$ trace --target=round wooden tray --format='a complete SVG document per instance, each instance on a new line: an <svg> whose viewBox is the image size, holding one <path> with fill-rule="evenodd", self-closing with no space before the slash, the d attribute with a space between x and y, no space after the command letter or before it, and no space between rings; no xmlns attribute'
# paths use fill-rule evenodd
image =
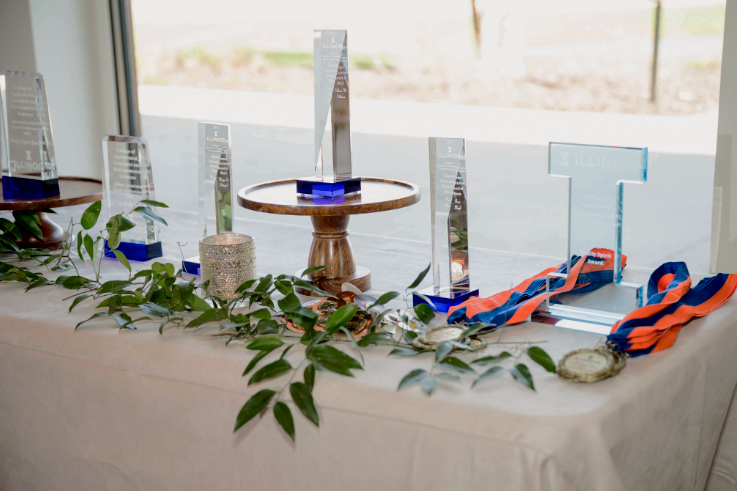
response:
<svg viewBox="0 0 737 491"><path fill-rule="evenodd" d="M43 210L70 206L95 202L102 199L102 182L96 179L77 177L59 177L60 194L42 199L30 199L26 198L10 200L5 200L0 195L0 211L17 211L26 210L38 212L43 239L40 239L21 229L22 240L17 241L19 248L55 249L59 247L66 237L64 230L50 219L47 213L38 210Z"/></svg>
<svg viewBox="0 0 737 491"><path fill-rule="evenodd" d="M60 193L59 195L41 199L29 199L25 198L10 200L5 200L0 195L0 210L39 210L77 205L87 203L91 203L102 199L102 182L96 179L76 177L59 177L59 183Z"/></svg>
<svg viewBox="0 0 737 491"><path fill-rule="evenodd" d="M341 292L342 284L349 282L365 292L372 287L370 270L355 264L352 247L348 238L349 233L347 229L351 215L364 214L393 210L413 205L420 201L420 189L417 185L403 181L361 177L361 192L337 198L309 198L296 193L296 179L281 180L258 184L241 189L238 194L238 203L241 207L255 211L274 214L310 216L313 226L313 239L308 258L308 267L323 266L327 268L309 274L309 279L320 288L334 294ZM299 293L310 294L305 289Z"/></svg>
<svg viewBox="0 0 737 491"><path fill-rule="evenodd" d="M296 179L273 181L254 185L241 189L238 194L238 202L241 207L260 212L276 214L318 216L333 216L363 214L398 209L417 203L420 199L420 190L418 185L402 181L365 177L361 177L361 192L339 198L307 198L296 193Z"/></svg>

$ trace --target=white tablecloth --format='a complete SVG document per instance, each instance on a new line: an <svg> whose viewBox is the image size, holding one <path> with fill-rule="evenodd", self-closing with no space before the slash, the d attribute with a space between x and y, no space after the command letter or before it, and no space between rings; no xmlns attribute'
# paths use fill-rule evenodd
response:
<svg viewBox="0 0 737 491"><path fill-rule="evenodd" d="M366 369L352 379L320 371L314 394L322 425L317 429L292 406L297 435L295 444L281 431L270 412L233 434L236 415L249 396L265 387L281 387L286 380L279 378L250 387L241 375L253 353L211 335L217 328L169 329L160 337L157 325L145 325L137 331L118 331L109 320L93 321L74 332L75 324L93 314L89 303L67 314L69 291L48 287L23 293L17 284L1 284L0 289L0 490L233 490L456 490L735 490L737 462L737 408L728 413L737 382L737 300L733 299L714 313L683 328L673 349L631 360L620 376L595 384L570 384L529 362L538 392L528 390L505 376L471 390L468 385L441 384L430 398L417 387L396 391L399 380L413 368L430 368L430 357L387 358L388 347L365 348ZM374 290L403 289L429 261L429 243L352 235L358 263L372 269ZM256 236L259 273L291 273L304 266L311 237L308 228L238 220L236 230ZM486 296L557 263L555 259L471 249L472 275ZM504 341L547 340L542 346L556 360L568 350L593 346L601 336L528 322L505 331ZM181 259L175 241L188 242L189 252L194 251L194 220L172 215L164 246L168 260ZM645 280L649 272L630 269L629 280ZM296 366L304 352L296 347L287 356ZM104 261L106 271L123 273L115 261Z"/></svg>

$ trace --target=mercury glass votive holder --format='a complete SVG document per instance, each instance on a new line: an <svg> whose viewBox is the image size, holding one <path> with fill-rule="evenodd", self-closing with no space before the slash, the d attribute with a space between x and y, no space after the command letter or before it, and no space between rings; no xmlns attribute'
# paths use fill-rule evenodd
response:
<svg viewBox="0 0 737 491"><path fill-rule="evenodd" d="M202 282L209 281L207 293L224 299L231 300L237 297L236 290L244 281L257 278L256 267L256 251L254 237L235 233L214 235L202 238L199 242L200 265Z"/></svg>

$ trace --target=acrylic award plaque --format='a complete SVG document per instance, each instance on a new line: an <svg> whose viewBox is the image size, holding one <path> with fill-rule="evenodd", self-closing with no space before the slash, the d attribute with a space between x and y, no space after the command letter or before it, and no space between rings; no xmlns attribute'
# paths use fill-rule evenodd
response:
<svg viewBox="0 0 737 491"><path fill-rule="evenodd" d="M423 296L413 295L413 305L431 302L437 311L447 312L450 307L461 303L471 297L479 295L479 289L471 290L469 267L467 203L465 148L465 140L461 138L442 138L430 137L429 142L431 198L432 270L433 286L420 292Z"/></svg>
<svg viewBox="0 0 737 491"><path fill-rule="evenodd" d="M232 233L232 196L230 130L229 124L200 122L199 127L199 164L198 187L198 231L199 239L214 234ZM200 265L199 256L183 260L182 268L185 273L200 275Z"/></svg>
<svg viewBox="0 0 737 491"><path fill-rule="evenodd" d="M44 80L42 74L36 73L6 71L0 73L0 158L2 173L3 198L7 200L35 198L41 199L59 195L59 188L53 142L52 131Z"/></svg>
<svg viewBox="0 0 737 491"><path fill-rule="evenodd" d="M142 200L155 200L153 177L146 141L143 137L121 136L109 136L102 138L104 180L103 201L106 222L114 215L131 211ZM155 221L141 216L135 216L136 227L122 232L120 245L116 248L130 260L143 261L163 256L158 227ZM114 255L106 243L104 252L109 258Z"/></svg>
<svg viewBox="0 0 737 491"><path fill-rule="evenodd" d="M549 176L569 179L569 219L567 272L571 270L574 261L586 259L583 268L587 267L592 271L603 268L602 274L606 276L599 279L605 285L588 293L549 295L556 282L564 282L568 274L550 273L546 280L546 300L538 312L541 316L577 322L569 323L561 322L561 326L608 334L612 325L643 303L643 285L622 282L623 257L622 252L624 188L625 183L646 183L648 153L647 148L629 148L557 143L549 143Z"/></svg>
<svg viewBox="0 0 737 491"><path fill-rule="evenodd" d="M297 179L297 193L306 195L333 198L360 191L361 179L352 175L348 59L347 30L315 30L314 35L314 91L315 113L315 177Z"/></svg>

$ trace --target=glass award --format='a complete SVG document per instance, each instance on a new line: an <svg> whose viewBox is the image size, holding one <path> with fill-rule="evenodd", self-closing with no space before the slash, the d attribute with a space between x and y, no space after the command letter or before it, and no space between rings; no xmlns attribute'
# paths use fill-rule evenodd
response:
<svg viewBox="0 0 737 491"><path fill-rule="evenodd" d="M315 113L315 177L297 179L297 193L310 196L320 196L332 198L360 191L361 179L352 175L348 61L347 30L315 30L314 35L314 91ZM330 131L326 131L329 125Z"/></svg>
<svg viewBox="0 0 737 491"><path fill-rule="evenodd" d="M39 199L59 195L59 188L50 118L44 80L42 74L36 73L6 71L0 73L0 158L2 173L3 198L10 200L16 198L35 198Z"/></svg>
<svg viewBox="0 0 737 491"><path fill-rule="evenodd" d="M537 313L547 317L577 322L560 322L561 326L607 334L615 323L633 310L641 306L643 301L643 285L622 282L623 256L622 252L624 183L646 183L648 154L647 148L630 148L558 143L549 143L549 176L566 178L569 183L569 217L568 252L565 272L548 274L546 280L546 300ZM578 261L584 261L577 278L583 293L565 293L551 296L550 291L563 284ZM587 280L604 285L591 291L584 284Z"/></svg>
<svg viewBox="0 0 737 491"><path fill-rule="evenodd" d="M149 158L147 141L141 137L107 135L102 139L104 182L104 193L103 197L104 217L106 222L113 216L121 213L126 214L136 207L141 200L155 200L153 176ZM158 225L154 220L140 216L134 216L137 226L121 233L121 241L117 249L130 260L143 261L163 256ZM105 256L114 257L113 253L106 242L104 250Z"/></svg>
<svg viewBox="0 0 737 491"><path fill-rule="evenodd" d="M230 127L228 124L199 122L199 164L198 187L198 235L202 238L214 233L221 234L232 232L232 197ZM199 256L183 260L182 268L185 273L200 275L200 265Z"/></svg>
<svg viewBox="0 0 737 491"><path fill-rule="evenodd" d="M446 313L449 308L479 294L479 289L471 290L469 261L465 147L465 140L461 138L442 138L430 137L429 142L431 197L432 272L433 286L420 292L423 296L413 295L413 305L427 303L437 311Z"/></svg>

